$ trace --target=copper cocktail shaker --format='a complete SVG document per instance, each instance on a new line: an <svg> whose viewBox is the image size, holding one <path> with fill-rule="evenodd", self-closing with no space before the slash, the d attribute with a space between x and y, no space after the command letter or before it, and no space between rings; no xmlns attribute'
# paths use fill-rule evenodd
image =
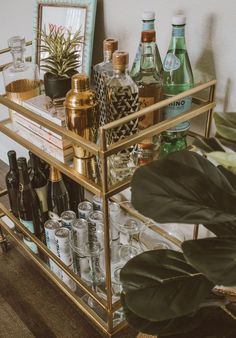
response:
<svg viewBox="0 0 236 338"><path fill-rule="evenodd" d="M98 106L96 99L95 92L90 89L89 78L84 74L77 74L72 77L72 89L68 92L64 103L66 114L67 128L89 141L96 143L97 139L98 125L99 121ZM74 169L78 171L81 174L97 182L99 181L99 175L96 157L86 150L78 145L74 145Z"/></svg>

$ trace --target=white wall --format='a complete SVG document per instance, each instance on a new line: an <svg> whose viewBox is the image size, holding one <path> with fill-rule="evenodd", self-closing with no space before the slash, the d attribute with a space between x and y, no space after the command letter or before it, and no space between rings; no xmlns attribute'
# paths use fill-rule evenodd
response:
<svg viewBox="0 0 236 338"><path fill-rule="evenodd" d="M236 32L235 18L236 16L236 4L234 0L228 0L224 3L217 0L209 0L205 1L193 0L98 0L97 18L94 45L94 55L93 59L94 63L102 60L102 42L105 37L113 37L118 39L120 48L129 52L131 62L132 62L138 43L140 36L141 22L140 18L143 10L155 10L157 19L157 36L159 49L163 59L167 49L171 32L171 19L172 15L179 13L186 15L187 19L186 32L186 37L188 50L191 61L196 82L213 78L217 78L217 89L216 94L217 106L216 111L235 111L236 103L236 95L234 95L236 88L235 36ZM26 39L31 39L32 28L33 0L1 0L0 23L0 48L5 47L8 38L14 35L19 34L25 35ZM4 158L6 151L10 146L1 135L0 138L0 158Z"/></svg>

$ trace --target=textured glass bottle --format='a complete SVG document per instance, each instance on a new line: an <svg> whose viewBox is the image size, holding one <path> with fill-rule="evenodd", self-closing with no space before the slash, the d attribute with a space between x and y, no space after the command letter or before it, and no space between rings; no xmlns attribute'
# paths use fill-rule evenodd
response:
<svg viewBox="0 0 236 338"><path fill-rule="evenodd" d="M173 17L172 22L173 27L171 40L167 54L164 60L164 93L166 98L176 95L193 87L194 81L191 66L186 48L185 35L185 27L186 17L178 15ZM177 138L179 143L182 133L183 139L181 143L184 149L186 146L186 131L189 127L190 123L187 121L179 124L173 127L162 135L161 148L165 147L165 142L168 141L168 134L170 137L170 141L173 145L173 147L168 147L168 152L172 152L176 150L176 147L173 140ZM171 104L165 109L164 118L166 119L187 111L191 108L192 98L189 96ZM178 138L169 133L178 132Z"/></svg>
<svg viewBox="0 0 236 338"><path fill-rule="evenodd" d="M155 14L154 12L144 11L142 17L142 32L148 30L155 30ZM135 57L130 73L131 77L135 77L140 71L141 59L142 48L142 44L141 41L140 41ZM155 52L156 68L158 73L162 73L163 72L163 68L161 59L158 47L155 44Z"/></svg>
<svg viewBox="0 0 236 338"><path fill-rule="evenodd" d="M163 84L162 69L159 73L157 70L156 63L156 37L155 30L148 30L141 33L141 56L140 71L132 78L138 86L139 90L139 97L140 109L151 105L160 101L163 97ZM139 121L139 129L144 129L156 123L161 121L161 110L157 110L150 113L144 117ZM152 150L154 145L152 138L142 140L142 143L138 145L138 152L145 152L147 155L147 149L149 150L150 160L152 160ZM147 163L147 157L146 160Z"/></svg>
<svg viewBox="0 0 236 338"><path fill-rule="evenodd" d="M113 74L112 57L113 52L118 49L118 41L114 39L108 38L103 41L103 48L104 58L103 62L100 63L94 66L93 71L94 69L94 77L96 93L97 100L99 104L100 118L99 122L99 126L101 126L109 122L108 111L106 105L105 84L108 79L112 77Z"/></svg>
<svg viewBox="0 0 236 338"><path fill-rule="evenodd" d="M138 87L129 75L127 71L128 67L128 60L129 56L128 53L117 51L113 53L113 70L114 72L112 78L107 83L107 102L109 109L109 116L110 122L114 121L135 112L139 110L139 94ZM131 147L110 157L110 172L112 181L122 180L132 174L132 169L133 171L130 155L132 148ZM108 135L108 140L114 143L124 138L137 132L138 128L138 118L118 127L111 129Z"/></svg>
<svg viewBox="0 0 236 338"><path fill-rule="evenodd" d="M13 58L13 63L5 67L3 71L3 75L6 93L9 98L14 101L19 103L23 100L39 95L39 84L40 86L38 67L32 63L26 62L24 54L25 50L25 38L20 36L14 36L8 40L8 44Z"/></svg>

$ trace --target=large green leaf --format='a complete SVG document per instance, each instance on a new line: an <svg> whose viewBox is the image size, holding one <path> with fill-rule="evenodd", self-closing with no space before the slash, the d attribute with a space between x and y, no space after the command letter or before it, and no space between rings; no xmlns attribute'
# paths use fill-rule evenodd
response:
<svg viewBox="0 0 236 338"><path fill-rule="evenodd" d="M193 144L194 145L203 151L204 153L208 153L214 151L224 151L224 149L222 146L222 145L219 140L214 137L210 138L198 137L194 139Z"/></svg>
<svg viewBox="0 0 236 338"><path fill-rule="evenodd" d="M162 321L175 318L180 317L193 312L205 301L213 286L213 284L186 262L182 253L169 250L155 250L142 253L129 261L121 270L121 279L125 295L126 303L129 309L138 316L153 321Z"/></svg>
<svg viewBox="0 0 236 338"><path fill-rule="evenodd" d="M206 159L196 153L188 151L180 151L169 155L164 158L141 167L136 170L133 176L132 183L132 203L137 210L146 216L151 218L158 222L166 223L167 222L188 223L192 224L196 223L205 225L210 224L236 221L236 193L235 189L221 171Z"/></svg>
<svg viewBox="0 0 236 338"><path fill-rule="evenodd" d="M207 154L207 158L212 159L216 161L227 169L234 174L236 174L236 152L230 152L214 151Z"/></svg>
<svg viewBox="0 0 236 338"><path fill-rule="evenodd" d="M139 317L129 310L126 304L125 294L121 294L121 304L122 304L126 319L130 326L143 333L154 335L158 335L159 337L180 338L205 338L211 336L219 337L220 338L225 337L234 338L233 333L236 334L236 329L235 327L236 323L233 318L220 308L214 307L210 307L202 308L195 312L187 316L177 318L160 322L156 321L152 321Z"/></svg>
<svg viewBox="0 0 236 338"><path fill-rule="evenodd" d="M214 118L216 126L217 134L226 139L236 142L236 113L216 113L215 111L214 116Z"/></svg>
<svg viewBox="0 0 236 338"><path fill-rule="evenodd" d="M130 326L141 332L148 334L157 335L155 334L162 335L177 334L191 331L196 328L200 325L203 319L201 313L203 311L192 314L188 316L181 317L168 320L164 321L152 321L137 316L137 315L130 311L126 304L126 299L125 294L121 294L121 302L125 315L126 319Z"/></svg>
<svg viewBox="0 0 236 338"><path fill-rule="evenodd" d="M219 285L230 286L236 286L236 236L231 238L208 238L196 240L187 241L183 242L182 247L185 256L190 264L192 264L197 270L201 272L210 280L214 283Z"/></svg>

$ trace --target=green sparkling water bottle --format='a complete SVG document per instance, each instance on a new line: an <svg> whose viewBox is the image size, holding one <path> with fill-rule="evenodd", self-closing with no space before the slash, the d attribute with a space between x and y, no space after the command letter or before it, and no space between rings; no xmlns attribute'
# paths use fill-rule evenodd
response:
<svg viewBox="0 0 236 338"><path fill-rule="evenodd" d="M183 92L193 87L194 82L193 75L186 47L185 36L185 29L186 17L179 15L172 17L172 35L168 51L163 63L164 71L163 77L164 81L164 92L165 98L168 98ZM160 153L166 153L168 148L170 152L186 148L187 143L186 140L186 135L190 125L190 121L185 121L171 128L161 138L161 148ZM191 95L186 97L171 104L166 107L164 113L164 119L176 116L191 109L192 99ZM178 138L178 147L175 143ZM184 139L180 142L181 137ZM171 140L167 140L169 136ZM164 147L166 151L163 151Z"/></svg>

